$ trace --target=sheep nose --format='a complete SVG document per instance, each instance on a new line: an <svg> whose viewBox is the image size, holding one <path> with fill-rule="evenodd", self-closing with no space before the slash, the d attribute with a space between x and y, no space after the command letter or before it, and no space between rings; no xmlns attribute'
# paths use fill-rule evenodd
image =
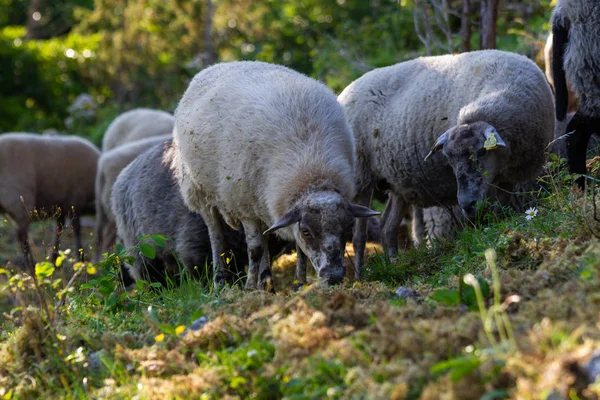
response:
<svg viewBox="0 0 600 400"><path fill-rule="evenodd" d="M344 269L342 271L334 273L331 274L327 276L327 284L331 286L339 283L343 280L345 273Z"/></svg>

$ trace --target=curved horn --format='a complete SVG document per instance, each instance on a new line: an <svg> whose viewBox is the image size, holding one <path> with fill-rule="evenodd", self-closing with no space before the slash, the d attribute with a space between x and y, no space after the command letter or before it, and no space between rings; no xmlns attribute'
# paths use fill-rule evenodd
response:
<svg viewBox="0 0 600 400"><path fill-rule="evenodd" d="M271 233L277 230L288 226L294 223L299 222L301 218L301 214L299 208L294 208L287 212L274 223L270 228L266 230L263 234L264 235Z"/></svg>
<svg viewBox="0 0 600 400"><path fill-rule="evenodd" d="M425 161L426 161L436 152L442 149L444 145L448 140L450 133L450 131L454 128L450 128L439 137L436 142L432 147L430 151L426 156L424 160Z"/></svg>

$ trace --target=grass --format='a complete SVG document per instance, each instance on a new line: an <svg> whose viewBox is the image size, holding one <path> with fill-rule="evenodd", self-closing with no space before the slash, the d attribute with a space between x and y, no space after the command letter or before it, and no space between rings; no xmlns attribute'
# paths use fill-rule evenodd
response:
<svg viewBox="0 0 600 400"><path fill-rule="evenodd" d="M376 247L363 272L363 280L329 288L313 285L292 293L294 255L288 255L275 262L276 295L231 288L215 293L203 282L184 279L181 285L158 288L142 283L130 293L119 288L115 273L116 257L127 257L123 249L95 266L83 265L76 285L64 289L76 263L68 258L52 272L39 269L37 280L48 314L36 298L33 278L15 269L5 286L4 297L9 298L0 330L0 397L25 399L42 397L86 399L161 398L372 399L494 399L597 398L600 394L600 383L590 382L586 368L600 344L600 244L585 224L583 193L573 193L560 177L553 177L537 206L540 214L529 222L522 213L488 217L480 227L468 227L452 239L446 239L403 253L391 261ZM1 226L2 257L18 252L7 236L10 229ZM418 295L404 299L394 294L399 285L415 291ZM487 249L495 249L497 269L492 269L486 258ZM41 243L38 235L49 227L40 225L34 228L35 243ZM56 310L57 293L61 292L66 304Z"/></svg>

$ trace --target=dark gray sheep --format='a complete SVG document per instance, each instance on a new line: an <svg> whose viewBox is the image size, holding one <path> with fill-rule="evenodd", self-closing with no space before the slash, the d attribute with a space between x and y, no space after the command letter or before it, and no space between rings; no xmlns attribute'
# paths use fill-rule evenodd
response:
<svg viewBox="0 0 600 400"><path fill-rule="evenodd" d="M191 211L185 206L172 170L173 153L172 140L169 139L162 144L156 145L139 156L120 173L113 187L111 203L117 226L117 238L127 247L136 246L139 235L160 234L171 239L164 248L156 248L157 252L154 261L137 254L134 266L127 266L130 274L134 279L148 279L164 281L164 272L174 277L180 270L180 265L192 273L195 267L202 273L205 265L211 265L211 245L207 227L200 215ZM242 268L247 262L246 249L243 233L228 229L226 235L232 250L232 255L226 254L223 258L230 258L230 264Z"/></svg>
<svg viewBox="0 0 600 400"><path fill-rule="evenodd" d="M567 113L568 99L567 80L579 101L579 109L567 126L566 131L571 133L567 138L567 156L569 171L573 173L586 174L586 153L591 134L600 132L600 3L596 0L558 0L552 16L553 46L552 66L556 96L556 116L559 121L564 121ZM585 181L583 177L578 179L578 184L582 186Z"/></svg>

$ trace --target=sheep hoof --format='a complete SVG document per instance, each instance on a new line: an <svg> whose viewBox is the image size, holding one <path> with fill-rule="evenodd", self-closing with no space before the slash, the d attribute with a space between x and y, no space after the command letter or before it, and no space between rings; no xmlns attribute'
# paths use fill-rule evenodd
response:
<svg viewBox="0 0 600 400"><path fill-rule="evenodd" d="M275 292L273 285L272 278L270 271L264 271L260 276L258 283L258 289L261 290L274 294Z"/></svg>
<svg viewBox="0 0 600 400"><path fill-rule="evenodd" d="M225 287L225 286L229 286L229 282L232 278L231 274L225 271L219 270L216 274L214 280L214 285L215 291L219 291Z"/></svg>

